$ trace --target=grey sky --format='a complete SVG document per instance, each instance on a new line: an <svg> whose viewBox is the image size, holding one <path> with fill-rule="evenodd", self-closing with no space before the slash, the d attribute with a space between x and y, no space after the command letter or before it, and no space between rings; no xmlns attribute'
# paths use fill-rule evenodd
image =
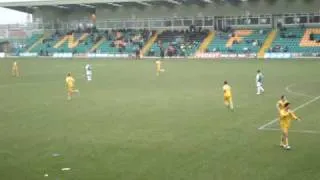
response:
<svg viewBox="0 0 320 180"><path fill-rule="evenodd" d="M0 20L0 24L10 24L21 23L25 23L27 20L27 14L21 12L0 7L0 15L1 13ZM0 2L23 2L32 1L32 0L0 0ZM34 1L36 0L33 0Z"/></svg>
<svg viewBox="0 0 320 180"><path fill-rule="evenodd" d="M0 6L0 15L1 13L0 20L0 24L10 24L21 23L25 23L27 20L27 14L22 12L17 11L4 8L1 8Z"/></svg>

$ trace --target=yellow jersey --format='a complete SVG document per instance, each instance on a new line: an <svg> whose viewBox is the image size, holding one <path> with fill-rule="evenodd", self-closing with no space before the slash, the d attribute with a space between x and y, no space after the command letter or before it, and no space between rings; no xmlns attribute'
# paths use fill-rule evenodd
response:
<svg viewBox="0 0 320 180"><path fill-rule="evenodd" d="M161 65L161 61L157 60L159 61L156 61L157 70L158 69L160 69Z"/></svg>
<svg viewBox="0 0 320 180"><path fill-rule="evenodd" d="M298 118L293 111L289 110L286 110L284 109L280 111L280 122L281 126L289 127L292 120L297 120Z"/></svg>
<svg viewBox="0 0 320 180"><path fill-rule="evenodd" d="M67 77L66 78L66 83L68 88L74 87L75 79L73 77L69 76Z"/></svg>
<svg viewBox="0 0 320 180"><path fill-rule="evenodd" d="M14 62L12 68L15 69L18 67L17 62Z"/></svg>
<svg viewBox="0 0 320 180"><path fill-rule="evenodd" d="M286 100L279 100L277 103L277 107L279 111L283 110L284 109L284 105L289 101Z"/></svg>
<svg viewBox="0 0 320 180"><path fill-rule="evenodd" d="M231 97L232 96L231 87L231 86L227 84L226 83L223 87L224 96L227 97Z"/></svg>

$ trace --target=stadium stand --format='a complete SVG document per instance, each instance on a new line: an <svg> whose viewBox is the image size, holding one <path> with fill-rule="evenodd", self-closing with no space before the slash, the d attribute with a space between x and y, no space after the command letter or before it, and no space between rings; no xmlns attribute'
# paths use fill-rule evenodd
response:
<svg viewBox="0 0 320 180"><path fill-rule="evenodd" d="M28 51L33 52L35 52L44 55L57 52L67 52L82 53L86 53L93 45L93 38L95 37L95 33L91 29L87 29L87 30L83 32L79 31L81 30L71 31L67 33L62 33L58 31L48 36L38 36L37 40L40 40L41 42L37 44Z"/></svg>
<svg viewBox="0 0 320 180"><path fill-rule="evenodd" d="M110 53L114 54L121 53L135 53L136 51L141 49L152 35L152 31L140 29L139 30L127 29L120 29L122 30L118 30L106 31L104 32L103 37L106 39L97 47L96 48L96 52L103 53Z"/></svg>
<svg viewBox="0 0 320 180"><path fill-rule="evenodd" d="M152 31L144 30L138 30L126 29L107 31L100 31L96 29L87 29L84 33L79 30L75 31L71 31L67 33L62 33L58 31L54 33L49 37L41 39L44 36L40 34L34 35L28 41L30 45L35 44L30 50L30 52L34 52L42 54L48 54L58 52L86 53L90 52L115 54L120 53L134 53L137 49L141 49L144 45L147 40L152 36ZM42 42L36 44L40 39ZM94 45L97 44L97 46Z"/></svg>
<svg viewBox="0 0 320 180"><path fill-rule="evenodd" d="M168 56L189 56L194 54L210 31L206 30L194 32L190 32L189 30L185 30L179 31L177 30L171 31L167 30L169 31L165 31L158 35L157 41L154 43L148 53L148 56L160 56L160 47L163 47L166 51Z"/></svg>
<svg viewBox="0 0 320 180"><path fill-rule="evenodd" d="M314 1L306 3L302 0L298 0L293 3L283 3L283 1L276 1L270 6L264 1L254 5L250 2L244 3L240 0L225 0L222 5L216 1L210 0L124 0L115 2L114 0L93 0L87 1L73 0L67 1L39 0L27 2L22 1L12 2L0 2L0 6L26 12L32 14L32 21L25 24L11 25L0 25L0 39L9 40L8 52L18 56L23 53L34 56L49 56L55 53L71 53L76 56L88 56L94 54L114 55L119 54L128 55L139 52L146 56L160 56L160 46L165 50L167 56L191 56L205 53L218 56L228 54L236 58L240 54L251 55L255 57L264 58L267 53L277 54L286 53L319 53L319 39L320 13L311 9L319 6L320 1ZM281 9L291 9L292 13L281 13ZM294 13L297 9L299 6L299 13ZM242 9L247 9L243 15ZM241 4L241 10L237 6ZM212 11L213 7L217 10ZM199 28L208 30L199 30Z"/></svg>
<svg viewBox="0 0 320 180"><path fill-rule="evenodd" d="M31 37L26 39L26 46L29 47L30 47L36 43L43 35L44 34L32 34Z"/></svg>
<svg viewBox="0 0 320 180"><path fill-rule="evenodd" d="M320 29L318 28L309 28L299 27L297 28L282 28L277 34L276 38L273 42L272 45L268 51L269 52L281 52L302 53L316 53L320 52L320 43L315 39L316 35L312 38L309 36L313 33L316 34L320 34Z"/></svg>
<svg viewBox="0 0 320 180"><path fill-rule="evenodd" d="M243 29L233 30L229 29L231 30L217 32L216 35L215 39L208 45L208 50L206 50L210 52L235 53L257 53L261 47L266 38L268 33L269 33L270 29L263 29L257 30Z"/></svg>
<svg viewBox="0 0 320 180"><path fill-rule="evenodd" d="M91 29L83 32L79 30L62 33L58 31L50 35L36 33L27 38L25 47L20 48L20 52L35 52L41 55L46 55L58 52L87 53L89 52L117 54L126 53L131 54L142 49L156 31L125 29L100 31ZM239 53L258 53L272 29L241 29L225 31L217 31L211 42L207 46L206 52ZM194 54L199 48L204 39L213 33L207 30L199 32L195 32L172 30L167 30L159 34L155 42L146 53L147 56L159 56L161 45L166 51L168 56L189 56ZM270 48L262 49L266 52L277 52L316 53L320 51L320 28L300 28L283 28L277 32L275 38L270 44ZM311 35L313 39L311 40Z"/></svg>

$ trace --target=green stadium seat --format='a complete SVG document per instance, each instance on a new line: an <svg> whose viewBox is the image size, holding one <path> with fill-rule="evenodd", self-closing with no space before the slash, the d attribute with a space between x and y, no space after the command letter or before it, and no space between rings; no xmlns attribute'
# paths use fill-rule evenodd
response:
<svg viewBox="0 0 320 180"><path fill-rule="evenodd" d="M260 50L260 45L262 45L271 29L262 29L263 31L264 32L260 33L260 29L258 30L236 30L233 32L242 31L248 31L248 35L242 35L236 36L241 39L237 44L233 44L229 47L227 47L228 42L229 43L231 37L231 32L229 33L221 32L217 32L215 37L211 43L209 44L208 49L211 52L217 52L228 53L226 52L242 53L247 52L256 53ZM257 41L257 45L253 45L253 41Z"/></svg>
<svg viewBox="0 0 320 180"><path fill-rule="evenodd" d="M300 46L300 43L303 37L306 30L306 28L286 28L285 30L281 31L279 30L276 37L271 46L273 52L282 52L301 53L316 53L320 52L320 47L318 46L310 47L306 47ZM272 50L267 50L270 51Z"/></svg>

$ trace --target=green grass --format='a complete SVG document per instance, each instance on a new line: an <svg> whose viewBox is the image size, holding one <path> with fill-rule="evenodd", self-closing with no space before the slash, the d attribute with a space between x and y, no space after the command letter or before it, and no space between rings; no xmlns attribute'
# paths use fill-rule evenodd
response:
<svg viewBox="0 0 320 180"><path fill-rule="evenodd" d="M103 60L91 61L94 69L93 82L87 83L83 76L85 60L18 59L22 76L18 78L12 78L10 72L12 60L2 59L0 63L0 143L0 177L4 180L36 180L40 179L81 180L109 179L114 180L210 180L313 180L320 179L320 153L319 134L297 133L290 133L290 143L293 147L292 151L284 151L278 147L280 139L278 131L260 131L256 129L277 117L275 104L281 94L286 94L294 108L308 101L313 97L320 95L320 62L311 60L292 60L264 61L254 60L218 61L174 60L164 62L166 72L156 78L153 61L113 61ZM304 120L300 123L293 122L292 129L299 131L306 130L320 131L319 113L320 99L297 111ZM230 112L223 106L221 89L223 80L228 80L233 88L235 107L235 112ZM66 96L64 80L67 72L72 72L77 80L76 84L82 94L68 102ZM265 75L265 94L261 96L255 95L255 72L260 68ZM292 84L290 90L312 96L308 97L286 92L285 87ZM59 157L52 157L53 153L60 153ZM71 171L60 171L68 166ZM274 123L271 128L278 127ZM46 172L49 176L43 177Z"/></svg>

